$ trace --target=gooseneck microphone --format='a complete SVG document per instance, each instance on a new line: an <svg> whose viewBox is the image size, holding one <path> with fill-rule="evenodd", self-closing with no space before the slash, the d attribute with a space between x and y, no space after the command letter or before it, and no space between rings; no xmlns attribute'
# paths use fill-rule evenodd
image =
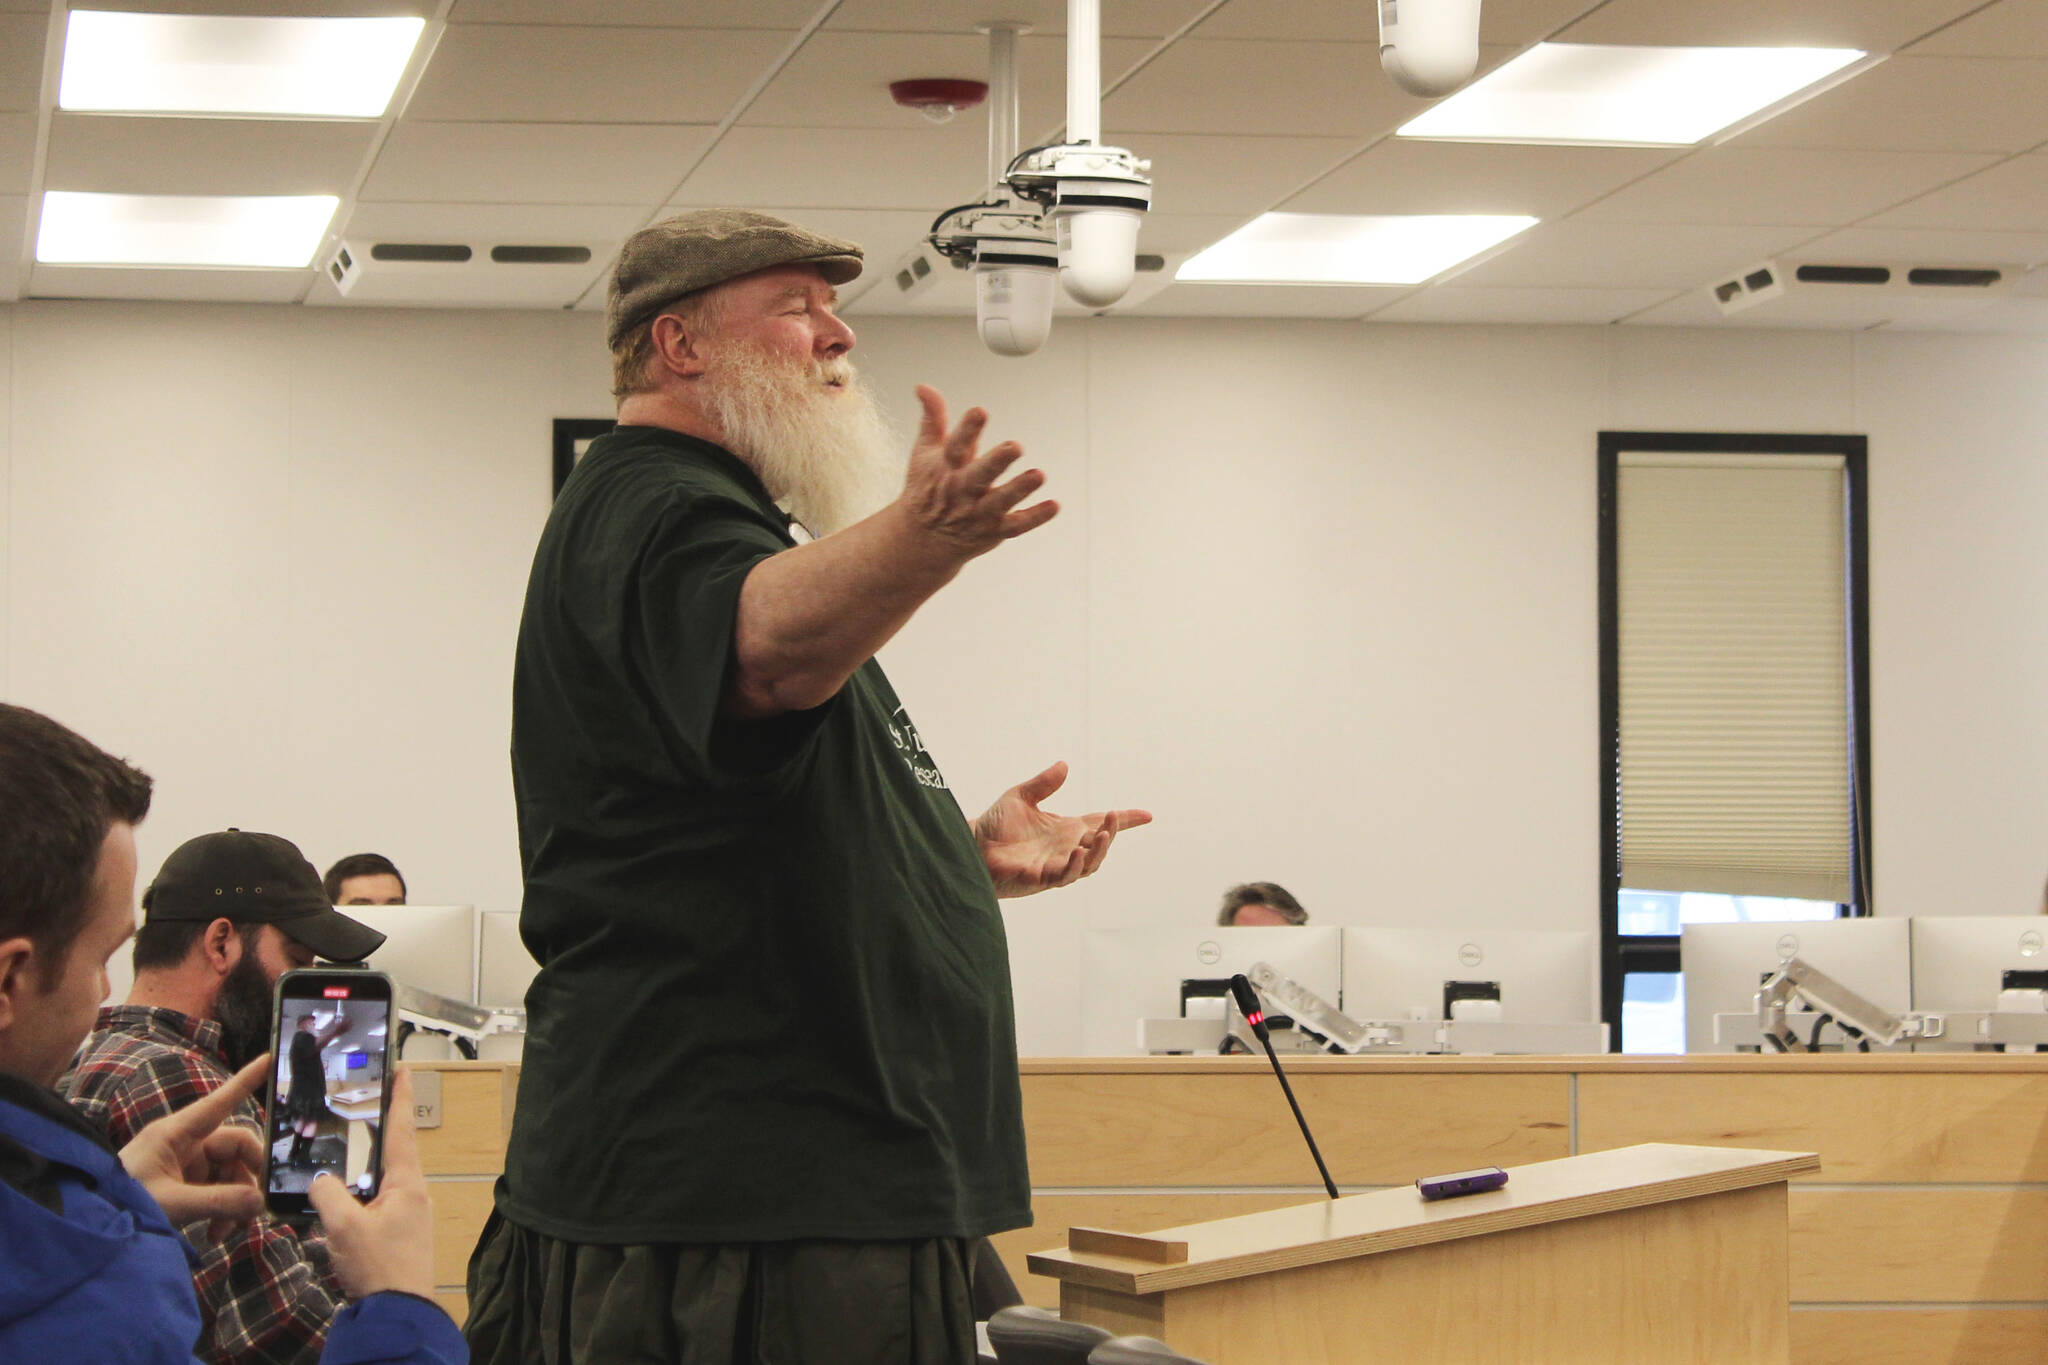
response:
<svg viewBox="0 0 2048 1365"><path fill-rule="evenodd" d="M1310 1131L1297 1101L1271 1044L1262 1004L1246 976L1239 974L1230 977L1230 989L1238 1007L1266 1052L1319 1172L1329 1197L1333 1200L1339 1198L1339 1194Z"/></svg>

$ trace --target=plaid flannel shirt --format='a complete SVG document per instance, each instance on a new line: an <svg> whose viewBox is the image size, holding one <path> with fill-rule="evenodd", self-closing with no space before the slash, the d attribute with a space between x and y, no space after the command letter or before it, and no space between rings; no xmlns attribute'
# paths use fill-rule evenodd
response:
<svg viewBox="0 0 2048 1365"><path fill-rule="evenodd" d="M202 1256L195 1287L207 1325L195 1350L200 1359L219 1365L311 1365L318 1360L330 1321L344 1304L322 1235L296 1233L287 1225L266 1215L236 1227L223 1241L209 1241L205 1222L190 1224L182 1232ZM90 1122L104 1129L117 1150L148 1122L183 1108L231 1079L218 1023L167 1009L125 1005L100 1010L96 1026L58 1088ZM271 1142L258 1102L246 1099L228 1121L251 1129L267 1147Z"/></svg>

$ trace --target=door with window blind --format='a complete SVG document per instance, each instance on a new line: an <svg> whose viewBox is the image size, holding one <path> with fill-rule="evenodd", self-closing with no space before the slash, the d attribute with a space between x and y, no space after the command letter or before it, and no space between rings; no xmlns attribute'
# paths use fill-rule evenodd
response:
<svg viewBox="0 0 2048 1365"><path fill-rule="evenodd" d="M1681 924L1714 920L1808 918L1868 913L1869 762L1863 493L1866 453L1863 437L1603 432L1600 446L1603 974L1605 1012L1625 1050L1675 1050L1670 1026L1683 1017L1676 947Z"/></svg>

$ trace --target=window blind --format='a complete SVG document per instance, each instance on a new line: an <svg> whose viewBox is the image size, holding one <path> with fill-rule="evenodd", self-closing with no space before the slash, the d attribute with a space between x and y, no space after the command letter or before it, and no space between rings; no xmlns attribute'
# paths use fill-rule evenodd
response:
<svg viewBox="0 0 2048 1365"><path fill-rule="evenodd" d="M1840 456L1622 452L1616 465L1621 883L1628 888L1846 901L1850 899L1850 708L1845 590L1845 462Z"/></svg>

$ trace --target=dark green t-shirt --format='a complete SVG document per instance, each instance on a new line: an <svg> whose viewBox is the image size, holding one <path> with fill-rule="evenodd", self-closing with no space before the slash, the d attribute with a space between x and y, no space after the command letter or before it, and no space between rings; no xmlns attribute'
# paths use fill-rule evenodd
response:
<svg viewBox="0 0 2048 1365"><path fill-rule="evenodd" d="M594 443L560 494L537 548L517 649L511 746L525 879L522 936L542 967L528 994L529 1030L500 1206L513 1221L566 1241L615 1243L972 1237L1030 1222L1007 950L999 910L967 822L877 663L870 659L825 706L759 723L719 716L739 587L755 563L792 545L785 521L750 470L724 450L669 431L625 426Z"/></svg>

